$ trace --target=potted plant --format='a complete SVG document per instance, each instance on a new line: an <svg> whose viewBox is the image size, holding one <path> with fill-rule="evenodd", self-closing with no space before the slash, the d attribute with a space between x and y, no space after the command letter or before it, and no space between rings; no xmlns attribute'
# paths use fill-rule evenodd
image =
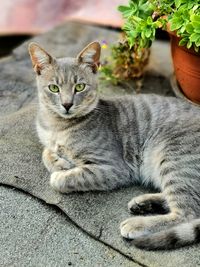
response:
<svg viewBox="0 0 200 267"><path fill-rule="evenodd" d="M130 0L127 6L119 6L118 8L125 20L125 23L123 29L130 47L137 51L150 47L155 38L156 29L160 28L166 30L170 33L171 41L171 49L175 73L177 81L186 97L195 102L200 103L200 0Z"/></svg>

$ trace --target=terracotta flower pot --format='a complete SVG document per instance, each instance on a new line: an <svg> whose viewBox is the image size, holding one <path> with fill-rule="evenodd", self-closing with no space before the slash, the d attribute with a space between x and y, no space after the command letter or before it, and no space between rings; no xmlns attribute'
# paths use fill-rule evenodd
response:
<svg viewBox="0 0 200 267"><path fill-rule="evenodd" d="M186 47L180 46L178 45L180 40L175 34L170 33L171 41L171 49L173 62L176 78L185 96L194 102L200 104L200 53L196 53L193 49L187 49Z"/></svg>

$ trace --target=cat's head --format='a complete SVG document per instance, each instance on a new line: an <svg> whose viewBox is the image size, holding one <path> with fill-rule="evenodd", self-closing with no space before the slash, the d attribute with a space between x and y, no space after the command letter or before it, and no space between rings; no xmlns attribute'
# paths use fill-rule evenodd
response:
<svg viewBox="0 0 200 267"><path fill-rule="evenodd" d="M99 64L100 52L101 48L99 42L92 42L80 52L76 58L61 58L57 59L53 57L37 44L35 43L30 43L29 47L29 51L34 70L37 76L38 92L40 104L46 107L47 109L56 113L65 118L71 118L83 116L94 110L98 102L97 87L97 71Z"/></svg>

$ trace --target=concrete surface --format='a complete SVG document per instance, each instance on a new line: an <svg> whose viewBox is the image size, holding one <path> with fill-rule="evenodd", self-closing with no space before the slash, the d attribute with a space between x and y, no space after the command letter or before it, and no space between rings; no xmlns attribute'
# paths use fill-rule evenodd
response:
<svg viewBox="0 0 200 267"><path fill-rule="evenodd" d="M61 211L46 205L37 199L12 188L2 186L0 193L1 206L0 243L0 266L51 266L91 266L95 262L96 266L131 266L135 267L139 266L117 252L92 238L71 223Z"/></svg>
<svg viewBox="0 0 200 267"><path fill-rule="evenodd" d="M102 193L94 192L64 195L55 192L50 188L48 174L41 162L41 154L42 148L36 135L34 124L36 105L36 90L30 61L26 50L27 44L25 43L14 51L12 55L0 62L0 151L1 166L0 171L0 183L10 185L25 191L48 203L56 206L62 210L62 214L50 207L33 198L6 187L2 186L0 190L1 210L0 216L2 235L0 255L3 255L0 266L67 266L67 261L80 267L83 262L80 257L84 257L84 266L143 266L169 267L182 266L193 267L200 266L199 245L173 251L157 252L150 252L139 250L122 240L119 231L119 222L130 216L127 210L127 203L133 196L143 193L145 189L137 187L122 189L117 191ZM91 26L86 26L74 23L68 23L44 35L34 38L56 56L75 55L86 44L93 40L102 40L107 39L110 43L117 40L118 34L113 31ZM157 42L153 48L152 56L148 72L144 77L143 92L154 92L166 95L173 95L167 78L172 70L170 60L169 44ZM114 94L135 93L133 88L134 84L125 84L118 88L101 82L100 86L104 94ZM13 212L17 219L17 223L12 217ZM115 256L110 259L109 253ZM77 251L79 256L72 252ZM107 255L106 248L110 251Z"/></svg>

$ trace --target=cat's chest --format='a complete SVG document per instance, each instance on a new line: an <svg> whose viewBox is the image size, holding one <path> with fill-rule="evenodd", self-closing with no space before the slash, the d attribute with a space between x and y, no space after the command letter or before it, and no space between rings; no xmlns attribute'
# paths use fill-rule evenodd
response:
<svg viewBox="0 0 200 267"><path fill-rule="evenodd" d="M66 132L57 131L49 130L49 129L47 130L42 127L38 126L37 129L38 135L40 139L40 140L44 146L55 152L57 151L59 146L66 146L67 135Z"/></svg>
<svg viewBox="0 0 200 267"><path fill-rule="evenodd" d="M59 154L65 154L69 154L73 153L74 155L79 154L80 151L84 151L86 154L88 149L89 151L90 149L87 144L90 143L89 140L89 136L88 134L86 139L86 137L84 138L85 135L81 134L81 132L77 131L78 132L74 131L73 132L68 130L58 131L51 129L46 129L42 127L39 125L37 125L37 130L40 140L44 146L50 149L50 150Z"/></svg>
<svg viewBox="0 0 200 267"><path fill-rule="evenodd" d="M36 126L37 130L38 136L42 144L46 147L53 150L55 149L51 149L55 146L55 144L57 137L56 133L55 133L52 131L48 129L48 130L43 127L42 127L38 122Z"/></svg>

